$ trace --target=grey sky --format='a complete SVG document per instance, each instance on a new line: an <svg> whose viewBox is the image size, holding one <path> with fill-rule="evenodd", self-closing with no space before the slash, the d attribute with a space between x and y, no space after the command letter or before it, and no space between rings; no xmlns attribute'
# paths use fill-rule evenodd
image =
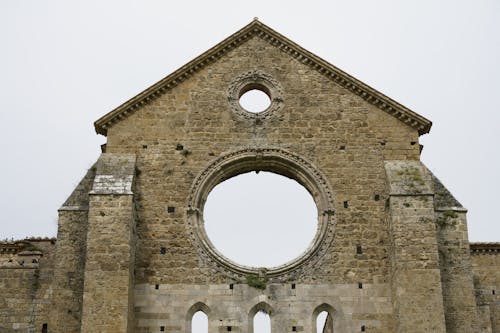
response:
<svg viewBox="0 0 500 333"><path fill-rule="evenodd" d="M500 241L500 229L496 209L500 179L499 133L500 103L498 99L500 84L500 2L496 1L279 1L198 1L4 1L0 2L0 107L2 210L0 237L56 236L57 210L100 153L99 145L105 142L105 138L94 133L93 121L203 52L251 21L254 16L307 49L434 122L431 134L421 137L424 150L421 158L468 210L470 240L476 241Z"/></svg>
<svg viewBox="0 0 500 333"><path fill-rule="evenodd" d="M215 187L209 194L204 209L204 219L206 232L212 243L220 252L230 259L244 265L258 267L272 267L281 265L297 257L305 251L313 240L317 230L317 221L318 213L313 198L305 188L294 180L268 172L251 172L229 179Z"/></svg>

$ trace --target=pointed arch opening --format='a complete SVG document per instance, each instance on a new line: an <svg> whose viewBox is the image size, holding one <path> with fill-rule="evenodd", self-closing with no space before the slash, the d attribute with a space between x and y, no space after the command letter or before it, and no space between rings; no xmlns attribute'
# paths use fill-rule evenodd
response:
<svg viewBox="0 0 500 333"><path fill-rule="evenodd" d="M318 333L334 333L334 318L335 310L330 304L323 303L314 309L312 317L312 322L313 332Z"/></svg>
<svg viewBox="0 0 500 333"><path fill-rule="evenodd" d="M198 302L191 306L187 313L186 320L186 333L208 333L209 318L210 312L210 308L205 304L201 302Z"/></svg>
<svg viewBox="0 0 500 333"><path fill-rule="evenodd" d="M260 302L251 309L248 314L248 333L272 333L272 323L271 319L273 314L273 310L271 306L264 302Z"/></svg>
<svg viewBox="0 0 500 333"><path fill-rule="evenodd" d="M253 333L271 333L271 323L270 316L266 313L262 311L258 311L254 316L253 321L253 326L254 330Z"/></svg>
<svg viewBox="0 0 500 333"><path fill-rule="evenodd" d="M316 319L316 328L315 332L318 333L328 332L328 325L327 321L329 320L328 316L328 312L324 311L323 311L319 313Z"/></svg>
<svg viewBox="0 0 500 333"><path fill-rule="evenodd" d="M191 333L208 333L208 317L203 311L199 310L193 315L191 323Z"/></svg>

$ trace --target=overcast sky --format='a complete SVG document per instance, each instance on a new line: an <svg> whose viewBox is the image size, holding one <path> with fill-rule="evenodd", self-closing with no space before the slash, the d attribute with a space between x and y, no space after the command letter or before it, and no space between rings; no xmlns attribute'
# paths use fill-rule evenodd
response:
<svg viewBox="0 0 500 333"><path fill-rule="evenodd" d="M57 210L98 156L105 138L94 133L94 121L247 24L256 16L263 22L309 50L434 122L431 133L420 138L425 147L421 158L468 210L469 232L471 241L500 241L500 221L497 212L500 184L499 130L500 110L500 2L496 0L444 1L425 0L413 1L259 1L104 1L2 0L0 4L0 98L1 198L2 216L0 237L56 236Z"/></svg>
<svg viewBox="0 0 500 333"><path fill-rule="evenodd" d="M5 0L0 3L0 92L1 198L2 216L0 237L55 236L58 209L86 171L99 156L104 137L94 134L94 121L247 24L256 16L263 22L302 46L434 122L431 133L420 138L425 147L421 158L468 210L469 232L471 241L500 241L500 220L496 212L500 182L499 132L500 90L500 1L445 1L235 1L41 1Z"/></svg>

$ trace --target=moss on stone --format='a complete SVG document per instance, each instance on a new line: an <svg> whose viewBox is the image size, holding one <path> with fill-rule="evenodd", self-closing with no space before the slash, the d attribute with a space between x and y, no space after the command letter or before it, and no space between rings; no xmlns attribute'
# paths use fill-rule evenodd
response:
<svg viewBox="0 0 500 333"><path fill-rule="evenodd" d="M259 277L260 276L254 275L247 275L246 277L246 281L248 285L254 288L262 290L266 289L267 283L267 279Z"/></svg>

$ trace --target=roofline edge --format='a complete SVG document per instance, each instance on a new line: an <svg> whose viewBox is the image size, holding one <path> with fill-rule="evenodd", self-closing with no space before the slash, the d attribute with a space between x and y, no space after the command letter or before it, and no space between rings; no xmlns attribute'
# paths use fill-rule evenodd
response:
<svg viewBox="0 0 500 333"><path fill-rule="evenodd" d="M226 53L252 37L256 36L261 37L306 65L311 67L346 89L351 91L373 105L397 118L409 126L418 130L419 136L430 132L432 122L382 93L373 88L305 49L256 19L181 67L117 107L94 122L96 133L106 136L108 128L141 107L162 95L166 91L176 86L190 77L200 69L222 57Z"/></svg>

